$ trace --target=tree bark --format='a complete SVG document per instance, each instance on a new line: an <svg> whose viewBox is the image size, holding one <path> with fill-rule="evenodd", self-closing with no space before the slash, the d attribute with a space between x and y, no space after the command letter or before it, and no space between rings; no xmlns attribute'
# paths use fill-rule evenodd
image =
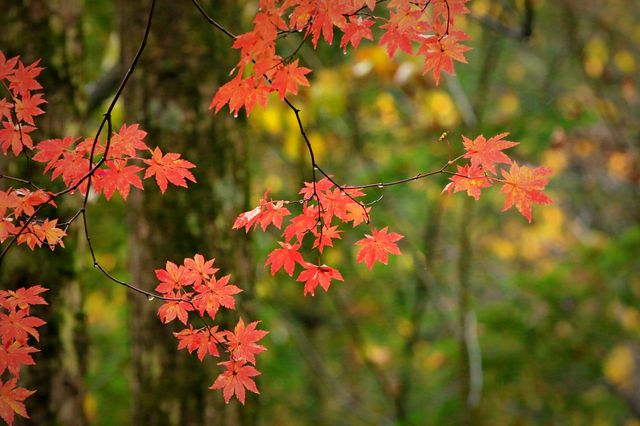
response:
<svg viewBox="0 0 640 426"><path fill-rule="evenodd" d="M124 101L127 122L139 122L146 131L149 145L159 145L163 151L179 152L198 167L193 171L198 181L187 189L171 187L163 197L155 185L146 185L146 190L131 195L128 221L130 229L130 269L132 282L151 291L157 284L153 269L162 268L167 260L179 263L199 252L208 258L214 257L223 274L232 273L234 282L243 288L245 299L252 295L253 269L246 237L240 233L231 234L233 218L248 205L249 176L247 142L239 137L240 124L223 113L215 116L207 110L215 89L225 81L234 63L229 40L208 24L190 2L158 1L149 40L138 68L125 92ZM214 360L201 364L196 357L176 349L178 343L171 333L177 329L160 323L156 313L159 303L131 293L132 372L132 423L161 425L254 424L257 418L253 397L249 396L241 415L234 404L224 405L219 392L208 390L217 374ZM123 70L128 67L142 38L151 2L119 1L120 30ZM240 15L236 1L203 2L204 7L222 20ZM244 299L242 315L250 310Z"/></svg>

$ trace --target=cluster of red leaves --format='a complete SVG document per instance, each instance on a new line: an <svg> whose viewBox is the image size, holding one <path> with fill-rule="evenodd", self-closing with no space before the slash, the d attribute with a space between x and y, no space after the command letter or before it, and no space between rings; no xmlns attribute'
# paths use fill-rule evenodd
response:
<svg viewBox="0 0 640 426"><path fill-rule="evenodd" d="M343 281L343 276L338 270L321 262L321 255L326 247L333 247L334 240L341 239L340 224L352 223L354 227L368 221L370 208L357 199L365 195L361 189L336 187L330 178L325 178L316 182L306 182L300 192L304 198L299 202L293 202L269 199L266 192L258 205L252 210L239 214L232 228L249 230L259 227L264 231L271 225L282 231L283 241L278 242L279 247L270 252L265 264L273 275L282 270L293 278L297 266L301 268L296 281L304 283L304 293L313 295L318 285L327 291L333 280ZM531 205L536 204L549 204L553 201L543 192L551 172L547 167L532 168L518 165L502 151L518 144L504 139L509 134L503 133L488 139L481 135L472 140L463 136L464 153L447 164L456 164L457 172L439 171L452 175L443 192L454 192L466 191L468 195L478 200L481 194L481 189L490 187L495 183L502 183L501 192L506 195L504 210L515 207L531 222ZM396 243L404 236L390 231L386 227L382 229L371 228L371 233L354 244L360 248L356 258L356 262L363 262L371 269L376 261L387 265L389 254L398 255L402 254ZM301 250L306 235L311 236L311 248L318 251L318 262L310 262L304 258ZM286 205L302 203L301 213L294 217ZM511 167L501 170L502 179L498 175L497 167L502 163ZM466 159L470 161L462 166L456 163ZM288 223L282 230L285 219Z"/></svg>
<svg viewBox="0 0 640 426"><path fill-rule="evenodd" d="M221 345L229 357L228 361L218 362L226 369L216 379L209 389L223 389L224 400L228 403L233 395L244 405L245 400L245 389L255 393L259 393L255 382L252 378L261 374L256 368L256 356L267 349L258 343L268 332L257 329L258 321L246 325L241 318L233 330L220 330L218 325L210 325L209 321L214 321L219 308L236 309L234 296L242 290L230 282L230 276L217 277L218 268L213 267L214 259L207 260L200 253L191 258L186 258L181 266L167 261L164 269L155 270L159 283L155 289L167 299L157 312L163 324L177 320L189 327L174 333L179 342L178 349L185 349L190 353L195 352L201 362L206 356L219 357ZM199 324L206 324L202 327L196 329L189 321L190 311L200 317Z"/></svg>
<svg viewBox="0 0 640 426"><path fill-rule="evenodd" d="M61 177L67 188L78 186L81 193L85 194L89 183L86 176L91 168L90 160L93 154L94 163L102 158L105 162L93 173L92 180L95 192L104 194L108 201L116 191L126 200L132 186L143 190L141 173L144 169L144 179L154 177L162 193L166 191L168 183L187 188L187 181L195 182L195 176L188 170L196 166L190 162L181 158L180 154L174 153L163 154L160 148L150 149L144 141L147 133L139 128L138 124L129 125L123 124L119 130L113 133L106 143L92 138L85 139L69 137L45 140L36 145L33 160L45 164L45 172L51 172L51 180ZM131 164L135 162L145 167Z"/></svg>
<svg viewBox="0 0 640 426"><path fill-rule="evenodd" d="M27 66L17 57L7 59L0 50L0 95L0 121L0 145L5 156L10 150L16 157L26 150L34 151L33 160L44 164L44 173L50 172L52 181L61 177L66 191L78 189L85 195L91 178L95 193L103 193L108 200L116 191L126 200L132 186L143 189L141 178L154 178L161 191L165 192L169 183L187 188L187 181L195 182L195 178L189 170L195 166L176 153L164 153L158 148L151 150L144 141L147 133L136 124L130 125L123 124L120 129L107 137L105 142L92 138L76 138L69 136L62 138L45 140L35 143L30 134L37 129L34 118L45 113L39 106L46 102L39 90L43 89L36 79L43 69L37 61ZM19 244L26 244L31 249L45 245L53 250L57 245L64 246L63 239L67 225L60 225L57 218L36 219L34 215L39 207L44 204L55 205L56 194L31 187L0 189L0 243L14 236Z"/></svg>
<svg viewBox="0 0 640 426"><path fill-rule="evenodd" d="M0 190L0 244L12 236L17 236L17 244L26 243L32 251L36 246L40 247L44 244L53 250L58 245L64 247L62 239L66 234L63 229L56 227L58 219L47 219L40 221L32 221L25 226L29 218L34 214L37 207L48 202L55 206L51 199L50 194L42 190L32 191L26 188L20 188L16 190L10 188L5 191Z"/></svg>
<svg viewBox="0 0 640 426"><path fill-rule="evenodd" d="M212 100L210 108L218 111L227 104L235 116L243 106L248 116L256 104L265 106L268 93L277 92L282 100L289 94L297 95L299 86L309 86L306 76L311 70L300 65L294 54L284 57L277 53L276 45L278 40L290 33L302 33L305 40L310 38L315 49L321 38L332 45L335 30L342 33L340 45L345 51L350 44L356 49L363 39L373 40L373 27L377 25L381 33L379 42L393 58L398 49L408 54L414 54L415 47L418 55L425 55L423 73L431 71L437 85L442 71L454 75L453 60L466 63L464 53L471 49L460 42L470 39L468 35L454 27L456 17L470 12L465 5L468 0L391 0L387 2L378 2L374 0L260 0L260 7L253 21L253 30L235 37L233 48L240 51L240 60L232 72L237 75L219 89ZM373 15L383 7L383 16Z"/></svg>
<svg viewBox="0 0 640 426"><path fill-rule="evenodd" d="M502 151L518 144L504 139L509 133L502 133L488 139L481 135L472 140L463 136L463 141L465 153L460 157L471 161L463 166L457 165L457 173L450 178L451 182L447 184L443 191L452 192L466 191L468 195L478 200L481 194L481 189L490 187L495 183L502 183L501 192L506 195L503 211L515 207L531 223L531 204L551 204L552 200L542 192L547 184L551 170L546 167L531 168L526 166L520 166ZM499 178L496 168L496 164L505 164L510 166L509 170L501 169L502 178Z"/></svg>
<svg viewBox="0 0 640 426"><path fill-rule="evenodd" d="M280 247L273 250L267 257L265 267L269 267L272 276L282 269L293 278L296 266L300 266L301 270L296 281L304 283L304 293L313 295L318 285L327 292L333 280L343 281L343 277L338 270L319 261L313 262L306 261L300 250L307 235L311 237L312 243L310 248L318 251L318 260L326 247L333 247L334 240L341 239L339 225L350 223L355 227L368 221L370 209L356 199L365 195L360 189L338 189L329 179L325 178L317 182L306 182L299 193L303 195L301 213L294 217L286 206L291 202L269 200L266 192L258 207L238 215L232 229L244 228L246 232L259 226L264 231L270 225L282 230L283 218L287 217L288 224L282 231L283 241L278 242ZM395 242L404 237L396 233L389 233L387 228L379 230L372 228L371 234L356 242L356 246L361 247L356 262L364 262L371 269L376 261L387 265L389 254L400 255L400 251Z"/></svg>
<svg viewBox="0 0 640 426"><path fill-rule="evenodd" d="M35 392L16 386L22 367L36 364L31 354L39 350L29 345L29 339L33 338L39 342L39 335L37 328L45 324L43 320L35 316L30 315L30 307L34 305L44 305L48 303L39 295L48 290L38 285L27 288L20 288L14 291L0 290L0 408L0 417L9 425L13 424L16 413L25 418L29 418L23 401Z"/></svg>
<svg viewBox="0 0 640 426"><path fill-rule="evenodd" d="M39 106L46 103L42 93L36 93L43 87L35 80L44 68L38 66L39 60L27 66L17 57L7 59L1 50L0 52L0 82L7 93L9 97L0 97L0 145L5 156L9 150L17 157L25 148L33 149L33 140L29 134L35 130L34 117L45 113Z"/></svg>

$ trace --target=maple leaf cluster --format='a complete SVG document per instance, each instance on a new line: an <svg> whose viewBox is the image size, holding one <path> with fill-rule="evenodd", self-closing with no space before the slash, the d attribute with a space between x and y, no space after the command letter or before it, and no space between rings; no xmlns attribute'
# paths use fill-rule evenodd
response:
<svg viewBox="0 0 640 426"><path fill-rule="evenodd" d="M123 200L127 198L132 187L143 189L141 173L144 169L144 179L154 177L162 193L166 191L168 183L187 188L187 181L196 182L195 178L189 169L196 167L192 163L181 158L181 154L173 153L164 154L157 146L152 150L144 141L147 133L139 128L138 124L123 124L120 129L112 134L106 142L89 138L84 139L69 137L44 140L35 147L36 153L32 159L45 164L45 172L51 172L51 180L61 178L67 188L79 187L80 193L85 194L89 183L87 175L92 168L91 158L102 159L103 165L91 173L95 192L104 194L108 201L117 190ZM147 169L131 163L136 162L143 164ZM144 158L145 153L151 158Z"/></svg>
<svg viewBox="0 0 640 426"><path fill-rule="evenodd" d="M64 247L63 238L69 223L59 224L57 218L36 219L35 215L44 204L56 205L54 200L61 194L78 190L85 195L91 181L95 193L103 193L108 201L116 191L126 200L132 186L143 190L141 175L145 179L153 177L163 194L169 183L187 188L187 181L196 182L190 170L195 166L176 153L164 153L158 148L150 149L144 141L147 133L139 128L138 124L123 124L119 130L107 136L106 142L95 138L75 138L70 136L34 142L31 133L37 129L34 118L45 113L39 106L46 103L41 92L42 87L36 79L44 68L39 66L39 60L26 67L18 56L8 59L0 50L0 93L4 92L6 96L0 97L0 145L5 156L10 152L16 157L27 150L34 151L33 160L44 164L44 173L51 173L51 180L61 178L66 189L57 194L43 190L30 183L28 187L0 189L0 244L15 236L18 245L25 244L32 250L43 245L53 249L58 245ZM28 182L20 179L13 179L17 182Z"/></svg>
<svg viewBox="0 0 640 426"><path fill-rule="evenodd" d="M210 325L209 321L215 321L216 315L221 308L232 310L236 308L234 296L243 290L230 282L230 275L219 277L215 276L219 269L214 267L214 259L207 260L199 253L192 258L186 258L181 266L167 261L165 268L154 271L159 282L155 290L166 299L162 306L158 309L158 316L163 323L169 323L176 320L189 327L173 334L178 340L178 349L186 349L191 355L194 351L201 362L207 356L220 357L220 346L229 357L228 361L219 362L225 369L215 380L210 389L222 389L225 402L229 402L233 395L244 405L246 390L259 394L254 378L261 374L256 368L256 356L267 349L258 343L268 332L257 328L259 321L252 322L246 325L241 318L233 330L220 330L218 325ZM201 327L195 328L189 321L189 312L199 315Z"/></svg>
<svg viewBox="0 0 640 426"><path fill-rule="evenodd" d="M40 189L33 191L26 188L20 188L16 190L10 188L5 191L0 190L0 244L12 236L17 236L17 244L26 244L33 251L36 246L41 247L45 245L53 251L57 245L64 247L63 238L67 233L57 226L58 219L45 219L41 221L32 221L27 223L39 206L48 203L55 205L51 198L50 194Z"/></svg>
<svg viewBox="0 0 640 426"><path fill-rule="evenodd" d="M278 241L279 247L270 252L264 267L269 267L272 277L281 269L292 278L297 265L302 268L296 280L304 283L304 295L314 295L318 285L327 292L333 280L344 281L343 277L338 270L323 263L319 260L326 247L333 247L334 240L339 240L343 232L338 225L351 223L353 227L369 222L370 209L357 199L365 195L360 189L348 189L336 187L330 179L324 178L317 182L306 182L299 193L304 197L301 201L301 213L293 217L286 206L291 202L268 200L268 193L265 193L258 206L252 210L240 214L235 221L233 229L245 229L246 233L252 228L260 227L264 232L270 224L281 230L286 216L289 224L282 230L283 241ZM364 262L370 270L376 261L384 264L388 264L388 254L402 254L395 242L403 238L400 234L389 232L387 228L379 230L372 228L372 233L355 243L360 249L356 262ZM318 261L313 263L306 260L300 252L307 234L312 238L311 248L318 251Z"/></svg>
<svg viewBox="0 0 640 426"><path fill-rule="evenodd" d="M219 88L210 105L216 112L228 104L230 110L235 116L243 106L248 116L257 104L265 107L268 93L277 92L282 101L288 94L297 95L299 86L309 86L306 75L312 70L299 65L299 59L295 57L296 51L285 57L277 53L277 41L291 33L301 33L304 40L310 39L315 50L320 39L332 45L334 38L334 30L343 34L339 45L346 51L349 45L356 49L363 39L374 40L373 29L376 25L381 33L379 44L385 48L389 56L393 59L398 49L408 54L425 55L423 73L432 72L435 82L439 83L441 71L454 74L453 60L466 63L465 54L470 48L462 44L469 36L455 27L456 17L469 13L465 5L469 0L392 0L385 2L370 0L261 0L259 9L253 21L253 29L234 38L233 48L240 52L240 60L232 71L235 75L231 80ZM384 8L383 17L372 14Z"/></svg>
<svg viewBox="0 0 640 426"><path fill-rule="evenodd" d="M2 51L0 51L0 83L9 97L0 97L0 146L5 155L10 151L17 157L25 148L33 150L33 141L30 135L35 129L34 117L45 113L39 106L46 103L42 93L37 92L43 87L35 80L44 68L38 66L39 60L27 66L17 57L7 59Z"/></svg>
<svg viewBox="0 0 640 426"><path fill-rule="evenodd" d="M345 281L340 271L321 262L321 256L326 247L333 247L334 241L342 238L340 224L352 223L353 227L369 222L370 207L358 200L365 195L362 188L374 186L385 187L384 183L359 187L343 187L336 185L332 178L326 177L317 182L305 182L299 193L304 198L295 202L269 199L268 192L264 194L258 206L237 216L233 228L249 230L259 228L264 232L271 225L280 230L283 240L278 242L279 246L268 254L265 265L273 276L281 270L293 278L296 268L300 268L296 281L304 283L304 294L314 295L318 286L327 291L333 281ZM521 166L507 156L503 151L519 144L505 139L509 133L502 133L488 139L481 135L473 139L462 136L465 153L450 161L441 169L435 172L420 174L403 182L440 173L449 174L451 182L446 185L442 192L465 192L478 201L482 190L496 183L502 184L501 191L506 196L503 212L514 206L530 223L532 204L549 204L553 201L543 192L551 172L549 168ZM360 247L355 262L364 262L370 270L376 262L387 265L389 255L400 255L401 251L396 243L404 237L385 228L379 229L371 228L371 233L356 242L355 246ZM309 248L317 250L317 262L310 262L303 257L302 248L306 236L310 236L311 244ZM287 205L301 204L301 213L293 217ZM446 170L449 165L456 165L456 172ZM506 165L510 168L497 169L501 165ZM467 164L457 164L467 159Z"/></svg>
<svg viewBox="0 0 640 426"><path fill-rule="evenodd" d="M463 141L465 152L460 158L469 159L469 163L462 166L457 165L457 172L450 177L451 182L446 185L443 192L454 192L466 191L469 196L479 200L481 193L481 189L490 187L495 183L502 183L500 191L506 195L503 211L514 207L531 223L531 209L533 204L551 204L552 200L542 192L547 184L551 170L543 166L533 168L519 165L508 157L503 151L519 144L504 139L509 133L502 133L488 139L481 135L472 140L463 136ZM501 169L502 178L499 177L496 168L497 164L505 164L510 166L509 170Z"/></svg>
<svg viewBox="0 0 640 426"><path fill-rule="evenodd" d="M34 305L44 305L48 303L39 295L48 290L39 285L26 288L20 288L16 290L0 290L0 416L7 424L12 425L14 421L16 413L22 417L29 418L23 401L35 392L17 386L22 367L36 364L31 354L40 351L31 346L29 340L32 338L39 342L39 335L37 328L45 324L43 320L30 314L30 307Z"/></svg>

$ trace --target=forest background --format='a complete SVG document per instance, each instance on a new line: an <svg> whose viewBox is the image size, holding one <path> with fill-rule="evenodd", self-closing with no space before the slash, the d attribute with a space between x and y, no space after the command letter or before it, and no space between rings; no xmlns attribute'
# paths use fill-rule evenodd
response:
<svg viewBox="0 0 640 426"><path fill-rule="evenodd" d="M154 191L132 194L128 202L95 200L90 203L93 239L99 259L110 273L152 289L154 269L198 252L217 259L243 289L243 310L271 332L262 342L269 349L261 357L260 396L250 395L244 408L208 389L216 368L178 351L170 328L157 321L157 304L112 283L94 269L80 228L72 228L64 250L31 252L14 249L0 271L3 289L43 281L50 288L37 365L23 373L24 386L39 391L26 401L33 424L577 424L640 424L640 124L638 82L640 62L640 7L635 0L590 1L478 0L470 2L471 14L458 24L472 36L469 64L456 66L457 76L443 78L439 87L421 73L419 60L400 54L391 61L379 46L365 42L355 54L345 55L339 47L301 48L300 59L314 69L312 87L296 97L317 156L324 167L347 183L386 181L441 167L451 149L440 137L456 142L463 135L510 133L510 139L522 142L512 154L518 162L546 165L554 171L548 191L555 204L535 207L531 226L514 211L501 214L500 195L489 193L480 201L440 193L447 179L443 176L369 193L376 202L374 222L403 234L402 255L371 271L357 263L350 244L341 244L327 255L346 277L329 292L303 297L300 286L261 267L276 237L231 231L235 215L256 205L266 187L275 198L294 199L302 182L309 179L308 157L293 114L275 98L248 119L207 111L212 94L238 60L227 39L208 24L190 2L159 2L156 20L140 68L114 112L114 123L137 120L149 134L147 139L196 163L197 185L161 196ZM26 64L41 57L48 108L40 128L43 138L88 133L96 127L143 32L148 4L128 1L32 0L2 4L0 46L8 57L20 54ZM253 1L202 1L208 12L237 33L247 29L258 5ZM38 182L41 169L25 165L20 172ZM77 210L77 200L69 200L61 209ZM344 240L355 242L361 235L345 233Z"/></svg>

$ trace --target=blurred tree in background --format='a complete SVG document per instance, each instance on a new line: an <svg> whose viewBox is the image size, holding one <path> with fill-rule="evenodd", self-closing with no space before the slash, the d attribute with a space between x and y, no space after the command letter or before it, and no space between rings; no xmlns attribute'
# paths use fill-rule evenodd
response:
<svg viewBox="0 0 640 426"><path fill-rule="evenodd" d="M176 350L171 330L156 320L157 303L132 295L95 273L81 237L61 254L22 255L18 252L2 273L3 287L11 287L21 274L50 282L52 307L38 364L26 378L39 392L26 402L35 424L202 424L390 424L640 424L640 93L640 5L634 0L593 1L473 0L471 15L461 25L473 37L468 62L438 86L421 74L418 59L400 55L391 62L380 47L364 42L356 54L344 56L339 48L300 49L301 59L313 68L314 85L297 99L319 160L340 182L365 183L389 180L439 168L462 136L491 135L507 130L521 144L514 153L518 162L542 163L554 170L550 193L556 204L535 209L532 226L512 211L501 215L499 195L489 193L478 203L440 193L446 182L444 176L369 193L370 201L378 199L373 226L389 225L405 235L401 255L386 268L356 266L349 243L327 253L327 263L340 264L345 280L328 293L306 298L291 280L271 277L261 266L275 239L267 234L248 238L230 230L235 214L256 204L267 187L275 198L294 199L301 182L310 178L307 154L293 114L277 99L245 120L207 112L208 101L237 59L223 36L207 24L189 2L160 2L149 46L113 120L138 119L156 144L179 151L196 164L197 186L159 198L152 191L135 194L129 214L122 203L93 202L91 221L98 256L111 272L151 288L153 269L196 252L219 259L244 290L245 304L268 330L259 394L250 398L247 407L225 406L220 395L208 390L213 369ZM45 133L58 135L95 126L141 36L148 2L17 1L2 7L0 49L31 58L43 57L49 105ZM238 33L248 27L258 1L202 2L211 14ZM284 40L295 50L300 40L292 36ZM360 236L346 232L343 238L352 244Z"/></svg>

